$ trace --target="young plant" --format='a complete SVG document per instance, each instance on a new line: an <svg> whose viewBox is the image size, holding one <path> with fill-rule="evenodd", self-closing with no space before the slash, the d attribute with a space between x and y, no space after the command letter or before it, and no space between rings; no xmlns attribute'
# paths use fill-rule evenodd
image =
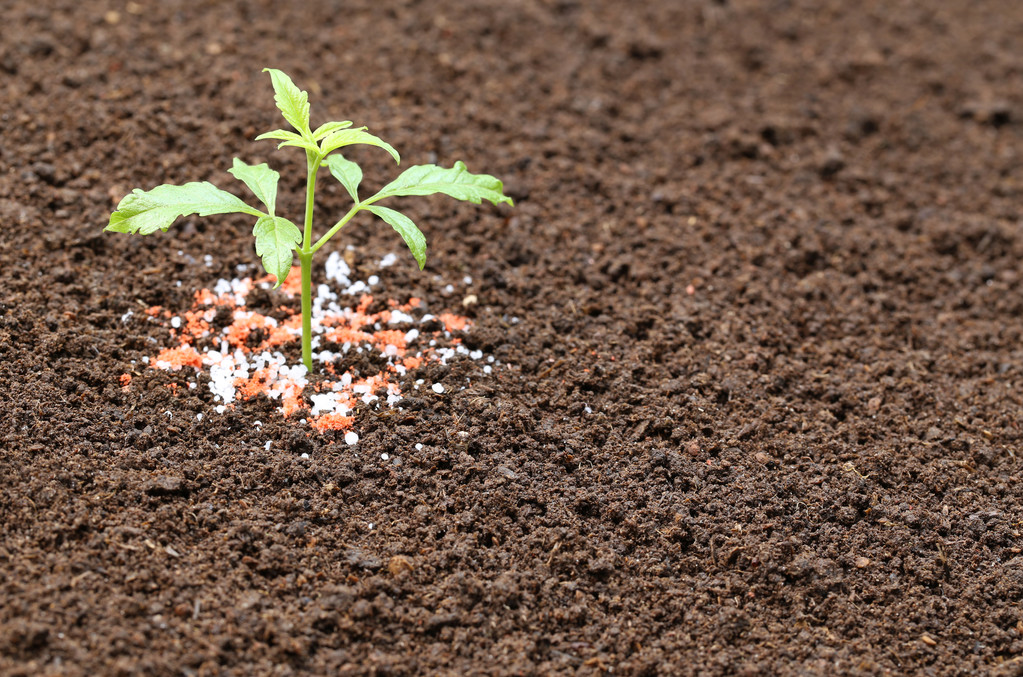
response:
<svg viewBox="0 0 1023 677"><path fill-rule="evenodd" d="M400 164L399 154L392 146L349 121L327 122L312 131L307 92L299 90L288 75L279 70L267 68L275 94L275 103L294 131L280 129L259 135L256 140L271 139L280 141L278 148L292 146L305 150L307 161L306 202L302 229L275 212L279 174L265 164L249 165L235 157L230 174L247 185L265 209L256 208L208 182L193 182L182 185L160 185L146 192L136 188L119 202L104 231L147 235L159 230L166 231L180 217L195 214L202 216L240 212L257 218L253 230L256 252L267 272L277 277L277 287L288 277L297 250L301 271L302 357L305 367L312 371L311 328L311 276L313 256L359 212L370 212L389 224L404 240L421 269L425 266L426 238L407 215L376 203L388 198L442 193L472 203L512 204L512 200L503 194L503 182L487 174L471 174L460 160L450 169L431 164L412 166L372 196L360 200L358 189L363 175L360 167L337 151L355 144L375 146L384 150ZM317 240L313 236L314 197L318 172L323 166L340 182L354 201L353 206Z"/></svg>

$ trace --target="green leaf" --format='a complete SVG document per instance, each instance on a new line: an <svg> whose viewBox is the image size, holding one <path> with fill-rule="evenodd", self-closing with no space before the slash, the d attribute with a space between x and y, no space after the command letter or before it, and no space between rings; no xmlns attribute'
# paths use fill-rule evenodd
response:
<svg viewBox="0 0 1023 677"><path fill-rule="evenodd" d="M208 182L192 182L182 185L161 185L147 192L137 189L121 200L116 211L112 213L105 231L150 234L158 230L166 231L178 217L194 214L201 216L226 213L244 213L262 217L264 213L251 207L232 194L219 189Z"/></svg>
<svg viewBox="0 0 1023 677"><path fill-rule="evenodd" d="M292 146L299 147L318 154L320 153L319 148L314 142L296 133L284 130L276 130L257 136L255 140L273 139L283 141L276 147L279 149L286 146Z"/></svg>
<svg viewBox="0 0 1023 677"><path fill-rule="evenodd" d="M275 94L275 101L284 118L297 130L305 136L310 134L309 124L310 110L307 93L299 89L288 75L277 69L265 68L263 72L270 73Z"/></svg>
<svg viewBox="0 0 1023 677"><path fill-rule="evenodd" d="M322 155L318 146L312 141L304 139L298 139L300 140L288 141L283 142L278 145L278 149L287 146L292 146L302 148L317 155Z"/></svg>
<svg viewBox="0 0 1023 677"><path fill-rule="evenodd" d="M400 156L394 148L379 138L365 131L365 127L360 128L346 129L332 133L321 141L320 152L323 157L337 149L348 145L361 144L375 146L386 150L400 165Z"/></svg>
<svg viewBox="0 0 1023 677"><path fill-rule="evenodd" d="M331 173L346 189L354 200L358 202L358 187L363 177L362 171L358 164L348 160L339 154L328 156L323 164L327 165Z"/></svg>
<svg viewBox="0 0 1023 677"><path fill-rule="evenodd" d="M424 235L410 218L400 212L389 208L376 205L368 205L363 208L378 216L394 228L401 236L411 251L421 271L425 266L427 243Z"/></svg>
<svg viewBox="0 0 1023 677"><path fill-rule="evenodd" d="M269 214L274 216L278 182L280 177L278 172L269 168L268 164L249 165L234 157L232 169L228 170L235 178L245 183L255 195L267 208Z"/></svg>
<svg viewBox="0 0 1023 677"><path fill-rule="evenodd" d="M313 138L318 141L330 134L339 130L351 127L353 123L350 121L341 121L339 122L327 122L316 129L312 134Z"/></svg>
<svg viewBox="0 0 1023 677"><path fill-rule="evenodd" d="M274 130L274 131L263 133L256 137L255 140L272 139L286 141L295 141L304 139L300 134L285 130Z"/></svg>
<svg viewBox="0 0 1023 677"><path fill-rule="evenodd" d="M285 218L272 216L262 216L256 223L253 229L256 252L261 258L264 267L267 272L277 277L275 288L279 287L290 272L293 260L293 252L298 247L302 237L300 229Z"/></svg>
<svg viewBox="0 0 1023 677"><path fill-rule="evenodd" d="M511 199L503 194L503 183L491 175L469 173L463 162L459 161L449 169L430 164L410 167L370 199L374 201L388 197L422 195L442 193L458 199L478 204L485 199L496 205L500 203L513 204Z"/></svg>

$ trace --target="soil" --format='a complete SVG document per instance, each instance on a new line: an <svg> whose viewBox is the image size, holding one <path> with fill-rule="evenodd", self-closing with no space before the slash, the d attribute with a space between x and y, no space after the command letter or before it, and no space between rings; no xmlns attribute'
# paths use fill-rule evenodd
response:
<svg viewBox="0 0 1023 677"><path fill-rule="evenodd" d="M0 35L0 675L659 674L1023 675L1023 567L1020 410L1023 379L1023 7L1015 0L915 2L637 0L449 0L163 3L7 0ZM466 354L412 368L397 407L358 406L349 431L316 430L262 395L217 411L206 374L144 364L176 339L150 308L186 313L196 294L257 262L245 217L188 218L147 239L102 233L111 209L131 188L205 179L242 194L226 171L235 155L282 171L280 214L300 214L304 167L300 153L251 139L280 124L263 66L281 67L310 92L314 121L353 119L396 146L407 164L457 161L504 179L515 208L467 205L439 196L402 202L430 240L428 267L422 274L389 227L363 220L327 249L345 252L358 279L377 274L393 299L467 316L472 325L451 341L495 359L491 375ZM353 150L373 187L396 175L384 152ZM344 213L346 193L328 177L321 181L320 214Z"/></svg>

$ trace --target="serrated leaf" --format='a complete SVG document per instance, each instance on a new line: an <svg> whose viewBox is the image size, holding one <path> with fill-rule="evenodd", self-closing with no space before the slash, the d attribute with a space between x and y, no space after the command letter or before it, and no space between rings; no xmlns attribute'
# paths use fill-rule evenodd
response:
<svg viewBox="0 0 1023 677"><path fill-rule="evenodd" d="M266 68L262 71L270 73L275 94L275 101L284 118L297 130L304 135L309 135L310 131L309 126L310 108L307 92L300 90L288 75L278 69Z"/></svg>
<svg viewBox="0 0 1023 677"><path fill-rule="evenodd" d="M201 216L226 213L244 213L263 217L263 212L253 208L232 194L219 189L209 182L192 182L182 185L161 185L147 192L137 188L120 201L117 210L113 212L105 230L116 232L150 234L158 230L166 231L178 217L194 214Z"/></svg>
<svg viewBox="0 0 1023 677"><path fill-rule="evenodd" d="M359 144L375 146L386 150L400 165L400 156L394 148L379 138L366 132L366 127L337 131L324 138L320 146L320 153L324 156L344 146Z"/></svg>
<svg viewBox="0 0 1023 677"><path fill-rule="evenodd" d="M324 162L328 167L331 173L346 189L354 200L358 202L358 187L363 177L363 173L359 165L345 158L339 154L328 156Z"/></svg>
<svg viewBox="0 0 1023 677"><path fill-rule="evenodd" d="M364 208L383 219L399 233L411 251L421 271L425 266L427 242L424 235L410 218L398 211L377 205L369 205Z"/></svg>
<svg viewBox="0 0 1023 677"><path fill-rule="evenodd" d="M288 146L299 147L317 155L321 155L321 152L318 146L313 142L300 137L299 139L286 141L278 144L278 149Z"/></svg>
<svg viewBox="0 0 1023 677"><path fill-rule="evenodd" d="M261 140L270 139L286 141L293 140L301 140L304 138L299 134L285 130L275 130L261 134L254 139L257 140Z"/></svg>
<svg viewBox="0 0 1023 677"><path fill-rule="evenodd" d="M458 199L478 204L485 199L496 205L500 203L513 204L511 199L503 194L503 183L491 175L470 173L463 162L459 161L450 169L430 164L413 166L406 170L396 179L380 190L371 200L375 201L387 197L422 195L442 193Z"/></svg>
<svg viewBox="0 0 1023 677"><path fill-rule="evenodd" d="M279 140L283 141L276 146L279 149L286 146L293 146L302 148L315 153L319 154L319 147L312 141L307 139L301 135L296 133L284 130L275 130L257 136L255 140L261 140L268 139Z"/></svg>
<svg viewBox="0 0 1023 677"><path fill-rule="evenodd" d="M313 138L318 141L330 134L337 131L351 127L353 123L350 121L338 121L334 122L329 122L325 123L316 129L312 134Z"/></svg>
<svg viewBox="0 0 1023 677"><path fill-rule="evenodd" d="M228 171L237 179L245 183L255 195L267 208L269 215L274 216L278 183L280 175L277 171L270 169L266 163L255 165L249 165L234 157L233 167Z"/></svg>
<svg viewBox="0 0 1023 677"><path fill-rule="evenodd" d="M268 216L262 216L256 223L253 229L256 253L260 256L264 267L267 272L277 277L275 288L280 286L290 272L293 260L293 252L300 244L302 237L301 233L297 226L282 217Z"/></svg>

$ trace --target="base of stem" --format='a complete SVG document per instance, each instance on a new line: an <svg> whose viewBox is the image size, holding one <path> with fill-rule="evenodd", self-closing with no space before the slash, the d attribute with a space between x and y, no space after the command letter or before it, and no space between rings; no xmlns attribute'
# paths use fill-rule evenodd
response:
<svg viewBox="0 0 1023 677"><path fill-rule="evenodd" d="M312 252L299 251L299 256L301 271L301 302L302 324L302 361L308 371L312 372L311 320L312 302L311 294L312 286L311 282L312 266Z"/></svg>

